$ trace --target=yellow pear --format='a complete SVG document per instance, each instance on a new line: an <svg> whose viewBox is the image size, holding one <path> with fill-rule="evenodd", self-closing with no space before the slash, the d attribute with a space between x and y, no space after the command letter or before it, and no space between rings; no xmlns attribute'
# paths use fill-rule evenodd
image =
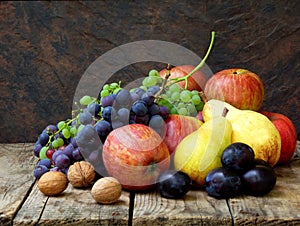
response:
<svg viewBox="0 0 300 226"><path fill-rule="evenodd" d="M203 109L202 114L204 121L209 120L213 118L221 115L225 106L229 110L226 117L231 123L233 132L232 133L232 142L242 142L247 144L253 148L255 154L255 158L259 158L264 160L273 166L278 162L280 156L281 144L281 140L279 132L273 124L267 117L260 113L250 110L242 110L238 109L227 103L216 99L212 99L205 103Z"/></svg>
<svg viewBox="0 0 300 226"><path fill-rule="evenodd" d="M230 122L223 116L219 116L212 119L202 124L200 128L187 136L179 143L175 151L174 158L174 163L175 169L182 171L189 175L191 179L201 186L204 186L205 178L210 171L218 167L222 166L221 161L221 156L223 151L231 142L231 138L232 130Z"/></svg>

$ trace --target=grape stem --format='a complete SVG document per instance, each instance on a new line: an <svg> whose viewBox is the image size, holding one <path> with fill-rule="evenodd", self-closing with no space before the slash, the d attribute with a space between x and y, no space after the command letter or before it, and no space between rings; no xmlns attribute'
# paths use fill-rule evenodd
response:
<svg viewBox="0 0 300 226"><path fill-rule="evenodd" d="M203 67L210 53L213 46L215 36L215 32L213 30L211 33L211 39L210 44L206 53L206 54L199 64L190 72L186 75L182 77L171 79L173 82L170 83L166 86L171 86L173 84L177 83L181 81L185 81L185 89L189 88L188 87L188 78L192 75L198 70L202 67Z"/></svg>

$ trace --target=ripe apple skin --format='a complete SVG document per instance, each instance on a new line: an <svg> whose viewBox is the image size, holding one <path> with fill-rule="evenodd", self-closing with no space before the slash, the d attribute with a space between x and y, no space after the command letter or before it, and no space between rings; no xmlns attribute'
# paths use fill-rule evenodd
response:
<svg viewBox="0 0 300 226"><path fill-rule="evenodd" d="M295 127L291 120L286 116L280 113L271 112L265 111L260 112L267 117L272 122L279 132L281 139L281 152L279 160L276 165L284 164L288 163L293 156L296 147L297 141L297 135Z"/></svg>
<svg viewBox="0 0 300 226"><path fill-rule="evenodd" d="M171 114L165 122L166 124L166 135L164 138L164 140L169 149L170 155L174 152L177 146L184 137L185 137L199 128L199 127L204 123L195 117L179 115L175 114Z"/></svg>
<svg viewBox="0 0 300 226"><path fill-rule="evenodd" d="M199 70L196 71L196 72L191 75L188 79L188 85L187 89L190 90L194 90L203 91L205 84L207 80L204 74ZM178 66L171 68L170 73L171 74L170 78L176 78L183 77L193 70L195 67L191 65L180 65L182 66ZM167 69L162 69L159 73L159 75L164 79L167 72ZM180 87L184 88L185 86L185 81L182 81L177 83Z"/></svg>
<svg viewBox="0 0 300 226"><path fill-rule="evenodd" d="M244 110L249 110L258 111L262 104L264 97L264 87L262 81L258 75L250 71L245 69L234 68L232 69L226 69L218 72L213 75L207 82L205 86L204 92L208 100L212 99L216 99L224 101L234 106L239 109Z"/></svg>
<svg viewBox="0 0 300 226"><path fill-rule="evenodd" d="M151 128L141 124L130 124L114 130L109 134L103 146L102 154L104 165L109 175L118 179L124 189L138 191L152 189L155 185L155 180L158 175L169 168L170 162L169 150L160 135Z"/></svg>

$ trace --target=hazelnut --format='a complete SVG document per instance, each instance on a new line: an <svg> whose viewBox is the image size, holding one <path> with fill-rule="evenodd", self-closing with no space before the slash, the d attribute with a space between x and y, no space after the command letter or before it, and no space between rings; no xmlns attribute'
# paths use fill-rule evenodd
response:
<svg viewBox="0 0 300 226"><path fill-rule="evenodd" d="M57 195L61 193L66 189L68 185L68 181L67 177L64 173L60 172L53 171L49 171L42 175L37 184L40 191L44 194L48 196L53 196Z"/></svg>
<svg viewBox="0 0 300 226"><path fill-rule="evenodd" d="M87 187L94 181L96 174L96 173L92 165L88 162L84 161L79 161L81 162L76 162L68 168L68 179L70 183L71 183L73 187L81 188L83 187Z"/></svg>
<svg viewBox="0 0 300 226"><path fill-rule="evenodd" d="M91 190L92 195L95 200L99 203L104 204L110 204L116 202L120 197L122 193L122 187L118 180L112 177L105 177L96 181Z"/></svg>

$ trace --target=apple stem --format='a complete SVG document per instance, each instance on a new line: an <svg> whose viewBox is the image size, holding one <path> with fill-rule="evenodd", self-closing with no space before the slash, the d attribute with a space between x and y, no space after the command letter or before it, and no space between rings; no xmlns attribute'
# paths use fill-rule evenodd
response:
<svg viewBox="0 0 300 226"><path fill-rule="evenodd" d="M211 39L210 44L206 53L204 57L198 65L190 72L186 75L182 77L173 79L170 79L174 82L169 83L168 86L173 85L171 84L177 83L181 81L185 81L185 89L187 89L188 85L188 81L187 81L189 77L202 67L203 67L210 53L213 46L215 36L215 32L213 30L211 33Z"/></svg>

